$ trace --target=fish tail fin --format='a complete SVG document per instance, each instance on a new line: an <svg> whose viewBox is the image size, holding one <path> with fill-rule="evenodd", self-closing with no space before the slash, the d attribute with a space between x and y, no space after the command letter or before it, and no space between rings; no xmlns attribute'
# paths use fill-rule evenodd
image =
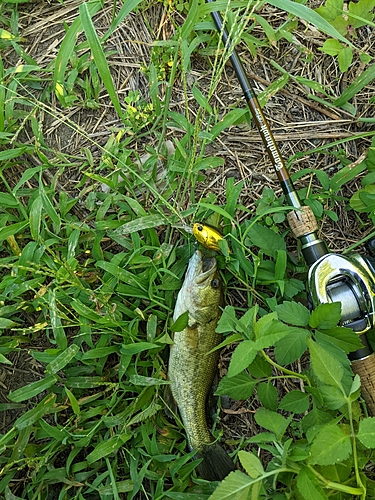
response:
<svg viewBox="0 0 375 500"><path fill-rule="evenodd" d="M205 479L211 481L221 481L232 471L236 469L234 463L225 450L217 442L206 446L196 454L196 458L202 458L202 461L197 468L200 475Z"/></svg>

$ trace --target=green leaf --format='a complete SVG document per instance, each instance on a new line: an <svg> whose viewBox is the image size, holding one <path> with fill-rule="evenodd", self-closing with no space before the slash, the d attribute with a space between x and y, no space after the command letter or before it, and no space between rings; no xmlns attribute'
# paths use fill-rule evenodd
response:
<svg viewBox="0 0 375 500"><path fill-rule="evenodd" d="M259 400L264 407L272 411L276 411L278 404L278 393L276 389L271 382L264 383L260 383L257 387L257 395Z"/></svg>
<svg viewBox="0 0 375 500"><path fill-rule="evenodd" d="M76 344L72 344L55 358L53 361L46 366L46 372L52 374L56 373L66 366L75 356L79 350L79 348Z"/></svg>
<svg viewBox="0 0 375 500"><path fill-rule="evenodd" d="M311 314L309 323L312 328L327 329L333 328L337 325L341 318L341 302L335 302L333 303L329 303L321 304L313 310Z"/></svg>
<svg viewBox="0 0 375 500"><path fill-rule="evenodd" d="M350 436L351 434L344 432L343 428L335 423L333 424L329 424L320 430L315 437L310 450L311 454L311 464L326 465L334 464L346 460L351 455L352 451Z"/></svg>
<svg viewBox="0 0 375 500"><path fill-rule="evenodd" d="M343 350L347 354L362 348L363 345L358 335L352 330L348 328L342 327L336 327L323 331L325 332L316 331L315 336L316 340L330 343Z"/></svg>
<svg viewBox="0 0 375 500"><path fill-rule="evenodd" d="M116 451L128 440L132 437L132 434L122 434L120 435L114 436L105 441L98 444L95 448L86 458L89 464L93 463L98 460L99 460L108 455Z"/></svg>
<svg viewBox="0 0 375 500"><path fill-rule="evenodd" d="M247 493L248 493L253 482L248 476L240 471L236 470L231 472L219 485L214 492L210 497L209 500L233 500L237 498L247 498Z"/></svg>
<svg viewBox="0 0 375 500"><path fill-rule="evenodd" d="M310 312L303 304L296 302L286 302L286 301L281 304L276 306L276 311L279 319L284 322L290 324L294 326L306 326L309 324Z"/></svg>
<svg viewBox="0 0 375 500"><path fill-rule="evenodd" d="M34 424L38 420L53 409L56 398L56 394L48 394L37 406L23 414L20 418L17 419L13 426L19 430L23 429Z"/></svg>
<svg viewBox="0 0 375 500"><path fill-rule="evenodd" d="M356 79L353 83L346 88L339 98L335 100L333 104L338 107L342 107L346 103L353 97L356 95L373 80L375 79L375 63L368 68L358 77Z"/></svg>
<svg viewBox="0 0 375 500"><path fill-rule="evenodd" d="M369 448L375 448L375 417L367 417L360 421L359 426L357 437L365 447Z"/></svg>
<svg viewBox="0 0 375 500"><path fill-rule="evenodd" d="M339 41L335 39L330 39L326 40L321 48L322 51L327 54L333 56L337 56L339 53L343 48L342 44Z"/></svg>
<svg viewBox="0 0 375 500"><path fill-rule="evenodd" d="M328 498L320 486L317 478L313 472L307 467L302 467L301 471L297 474L297 487L300 493L305 500L328 500Z"/></svg>
<svg viewBox="0 0 375 500"><path fill-rule="evenodd" d="M154 214L156 215L147 215L130 221L117 228L114 232L121 235L132 233L146 229L154 228L161 225L169 224L168 219L164 216Z"/></svg>
<svg viewBox="0 0 375 500"><path fill-rule="evenodd" d="M324 405L329 409L334 410L341 408L344 405L348 403L345 397L342 393L338 388L331 385L319 385L319 392L323 398Z"/></svg>
<svg viewBox="0 0 375 500"><path fill-rule="evenodd" d="M245 340L238 345L234 351L232 355L228 370L228 377L232 377L236 375L246 369L254 359L257 353L256 345L253 341L249 340Z"/></svg>
<svg viewBox="0 0 375 500"><path fill-rule="evenodd" d="M228 396L236 400L245 400L252 396L255 386L257 382L253 379L245 372L242 372L232 377L224 376L220 381L216 391L214 395Z"/></svg>
<svg viewBox="0 0 375 500"><path fill-rule="evenodd" d="M280 403L279 408L292 413L300 414L305 412L308 410L310 403L310 399L309 395L301 391L297 390L293 390L286 394L282 399Z"/></svg>
<svg viewBox="0 0 375 500"><path fill-rule="evenodd" d="M254 224L248 232L248 237L253 245L258 246L265 254L273 257L276 250L286 250L286 246L284 238L280 235L276 233L271 229L260 224Z"/></svg>
<svg viewBox="0 0 375 500"><path fill-rule="evenodd" d="M180 332L186 328L188 324L189 317L189 313L190 312L186 311L185 312L181 314L173 324L169 327L170 331L175 332Z"/></svg>
<svg viewBox="0 0 375 500"><path fill-rule="evenodd" d="M85 2L79 5L79 10L81 22L95 62L96 66L105 86L112 103L120 118L123 114L123 113L112 78L108 63L99 39L95 30L91 17L87 3Z"/></svg>
<svg viewBox="0 0 375 500"><path fill-rule="evenodd" d="M258 425L275 434L279 439L284 433L291 420L291 416L289 419L284 418L281 414L268 410L264 408L259 408L256 412L254 417Z"/></svg>
<svg viewBox="0 0 375 500"><path fill-rule="evenodd" d="M339 68L341 72L346 72L349 68L352 62L353 58L353 52L351 48L349 47L345 47L339 52L338 57Z"/></svg>
<svg viewBox="0 0 375 500"><path fill-rule="evenodd" d="M317 378L325 384L338 387L339 389L342 385L341 382L343 375L343 366L329 353L322 347L311 339L307 340L310 353L311 366Z"/></svg>
<svg viewBox="0 0 375 500"><path fill-rule="evenodd" d="M248 370L251 374L252 376L260 378L268 377L271 375L272 371L272 366L265 360L263 356L259 355L257 355L253 362L252 362L248 368Z"/></svg>
<svg viewBox="0 0 375 500"><path fill-rule="evenodd" d="M55 384L57 378L52 376L47 376L47 377L32 383L26 385L14 391L11 391L8 396L11 400L15 402L19 402L24 401L30 399L39 394L50 387Z"/></svg>
<svg viewBox="0 0 375 500"><path fill-rule="evenodd" d="M255 479L260 476L264 474L263 466L259 458L251 453L241 450L237 453L242 466L250 477Z"/></svg>
<svg viewBox="0 0 375 500"><path fill-rule="evenodd" d="M300 358L307 348L307 339L309 334L308 330L296 329L287 334L281 341L275 343L275 347L274 351L275 355L277 361L280 365L285 366L292 363L297 359Z"/></svg>
<svg viewBox="0 0 375 500"><path fill-rule="evenodd" d="M23 221L21 222L15 223L8 226L6 226L0 229L0 241L3 241L11 236L12 236L21 231L27 227L28 223L27 221Z"/></svg>

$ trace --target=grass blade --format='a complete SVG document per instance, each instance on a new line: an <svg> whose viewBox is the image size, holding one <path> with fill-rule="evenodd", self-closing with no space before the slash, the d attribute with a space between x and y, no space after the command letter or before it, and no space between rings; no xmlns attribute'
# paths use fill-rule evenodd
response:
<svg viewBox="0 0 375 500"><path fill-rule="evenodd" d="M310 8L302 4L300 4L290 0L266 0L271 5L296 16L315 26L315 27L334 38L341 41L346 44L354 48L354 45L338 32L332 25L316 12Z"/></svg>
<svg viewBox="0 0 375 500"><path fill-rule="evenodd" d="M95 63L112 102L120 118L123 115L122 111L113 82L107 60L91 19L91 16L86 3L80 5L79 9L81 20Z"/></svg>
<svg viewBox="0 0 375 500"><path fill-rule="evenodd" d="M338 99L335 100L334 103L335 106L340 107L345 104L358 93L367 85L373 80L375 79L375 64L373 64L362 73L353 83L348 86Z"/></svg>

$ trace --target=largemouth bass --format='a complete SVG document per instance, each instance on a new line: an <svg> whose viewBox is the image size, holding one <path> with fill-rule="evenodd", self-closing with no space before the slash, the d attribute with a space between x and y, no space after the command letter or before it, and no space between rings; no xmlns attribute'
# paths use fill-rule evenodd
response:
<svg viewBox="0 0 375 500"><path fill-rule="evenodd" d="M206 401L217 369L219 352L207 354L223 340L215 331L221 312L220 307L223 302L222 288L215 257L203 258L200 251L196 251L190 260L183 285L178 295L174 313L174 322L182 314L188 310L188 325L183 331L174 333L174 343L171 347L168 373L173 397L179 409L186 433L190 449L196 451L196 457L204 459L197 468L202 477L208 480L222 480L229 472L235 468L233 462L224 450L215 440L208 428L206 417Z"/></svg>

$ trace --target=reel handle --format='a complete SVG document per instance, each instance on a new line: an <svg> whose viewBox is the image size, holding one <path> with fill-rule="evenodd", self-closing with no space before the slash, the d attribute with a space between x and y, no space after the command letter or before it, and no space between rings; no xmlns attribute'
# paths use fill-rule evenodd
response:
<svg viewBox="0 0 375 500"><path fill-rule="evenodd" d="M367 405L368 411L370 415L375 416L375 352L364 358L352 361L352 364L351 364L353 372L359 375L361 380L361 394Z"/></svg>

